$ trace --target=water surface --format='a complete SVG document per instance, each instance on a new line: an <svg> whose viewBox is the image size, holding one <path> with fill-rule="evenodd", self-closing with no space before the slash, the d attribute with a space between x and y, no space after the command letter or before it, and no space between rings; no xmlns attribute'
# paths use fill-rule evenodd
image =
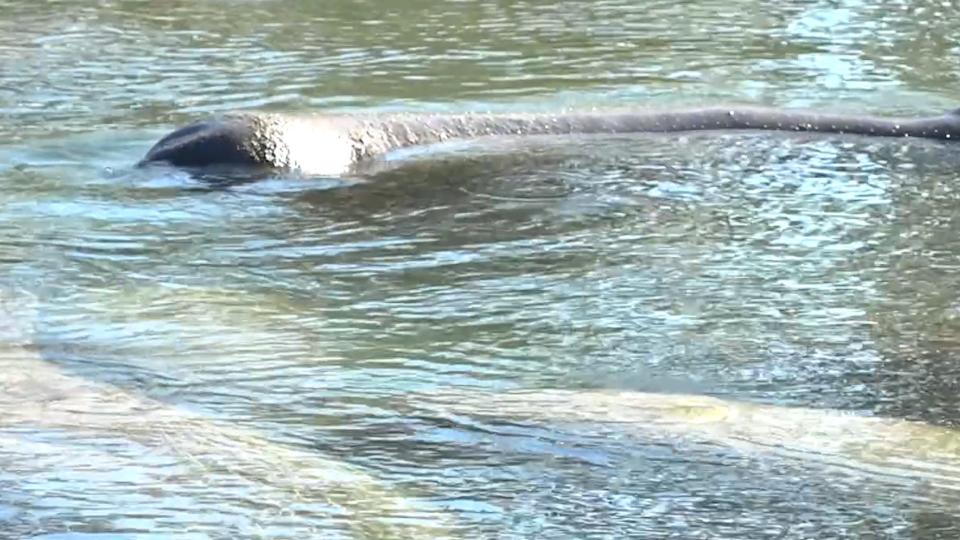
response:
<svg viewBox="0 0 960 540"><path fill-rule="evenodd" d="M960 412L958 153L946 143L804 135L711 133L479 142L418 152L368 183L278 177L235 186L209 186L175 170L132 168L153 141L175 125L234 107L290 111L529 111L738 102L886 114L936 114L960 105L960 41L953 2L517 2L327 2L206 0L189 2L3 2L0 18L0 278L7 324L0 434L0 538L330 538L951 538L960 533ZM679 395L767 405L755 420L702 428L721 414ZM628 391L636 408L606 414L588 389ZM546 391L583 390L567 407Z"/></svg>

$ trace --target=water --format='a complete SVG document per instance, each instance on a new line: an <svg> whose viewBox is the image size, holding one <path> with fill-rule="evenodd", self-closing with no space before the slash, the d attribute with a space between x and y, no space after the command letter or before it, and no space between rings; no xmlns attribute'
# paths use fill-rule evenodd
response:
<svg viewBox="0 0 960 540"><path fill-rule="evenodd" d="M706 134L488 141L415 152L368 183L280 178L217 189L172 170L131 168L153 141L173 127L214 111L254 107L274 110L545 111L615 106L739 102L893 114L932 114L960 106L960 44L954 2L583 2L205 2L0 2L0 299L4 305L0 418L0 538L89 539L190 538L953 538L960 532L960 363L958 153L942 143L782 134Z"/></svg>

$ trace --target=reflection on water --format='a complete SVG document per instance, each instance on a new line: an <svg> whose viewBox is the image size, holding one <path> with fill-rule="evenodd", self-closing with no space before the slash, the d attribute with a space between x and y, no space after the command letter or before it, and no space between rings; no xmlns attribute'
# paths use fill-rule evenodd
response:
<svg viewBox="0 0 960 540"><path fill-rule="evenodd" d="M958 287L957 154L940 143L780 134L713 134L481 141L402 153L372 180L272 178L216 187L167 168L132 169L153 140L174 124L222 109L547 110L641 103L741 101L895 113L935 113L960 104L950 3L914 2L894 8L855 1L762 4L587 2L205 2L5 3L0 26L0 286L4 294L0 415L0 531L14 538L140 538L177 532L191 538L411 537L866 538L954 537L958 531Z"/></svg>

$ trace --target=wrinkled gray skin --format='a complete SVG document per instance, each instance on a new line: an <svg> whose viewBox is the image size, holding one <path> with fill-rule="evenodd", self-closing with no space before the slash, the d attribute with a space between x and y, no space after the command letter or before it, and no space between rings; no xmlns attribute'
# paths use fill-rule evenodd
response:
<svg viewBox="0 0 960 540"><path fill-rule="evenodd" d="M945 140L960 140L960 110L937 116L899 119L854 115L844 115L740 106L660 111L535 114L472 114L450 115L427 114L343 115L288 115L250 112L231 113L190 124L166 136L150 149L142 163L163 162L182 167L225 166L254 166L299 171L310 174L344 174L368 159L399 148L463 139L491 136L595 134L715 130L766 130L831 133L891 137L916 137Z"/></svg>

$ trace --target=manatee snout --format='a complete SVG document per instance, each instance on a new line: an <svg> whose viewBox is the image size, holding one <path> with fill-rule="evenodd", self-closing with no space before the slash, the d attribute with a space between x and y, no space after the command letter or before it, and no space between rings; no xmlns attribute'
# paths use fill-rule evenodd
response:
<svg viewBox="0 0 960 540"><path fill-rule="evenodd" d="M257 165L258 161L250 146L251 137L254 130L250 123L241 118L212 118L193 123L176 130L159 140L147 153L138 165L156 162L163 162L180 167L199 167L211 164L250 166Z"/></svg>

